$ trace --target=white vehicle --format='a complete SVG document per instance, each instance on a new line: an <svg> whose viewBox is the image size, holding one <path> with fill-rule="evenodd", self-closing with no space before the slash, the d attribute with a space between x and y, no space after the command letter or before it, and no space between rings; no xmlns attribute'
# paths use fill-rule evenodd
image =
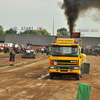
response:
<svg viewBox="0 0 100 100"><path fill-rule="evenodd" d="M32 50L31 46L25 46L23 52L22 58L34 58L35 60L35 52L36 51Z"/></svg>

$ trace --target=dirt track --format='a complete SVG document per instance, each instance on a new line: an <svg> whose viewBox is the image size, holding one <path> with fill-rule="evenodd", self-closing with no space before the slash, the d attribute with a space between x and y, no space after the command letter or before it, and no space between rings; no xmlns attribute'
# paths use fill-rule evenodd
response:
<svg viewBox="0 0 100 100"><path fill-rule="evenodd" d="M0 67L9 66L9 54L0 54ZM25 59L27 58L22 58L22 54L16 54L15 57L15 63L29 62L29 61L33 59L34 58L29 58ZM46 54L41 55L43 54L36 54L35 59L40 59L47 56L46 55Z"/></svg>
<svg viewBox="0 0 100 100"><path fill-rule="evenodd" d="M76 100L76 98L78 90L78 84L76 83L83 83L81 84L91 85L92 87L91 89L90 100L100 100L100 89L97 88L100 88L100 62L97 57L93 56L87 56L87 63L88 61L91 65L90 75L85 75L78 81L77 81L73 78L74 79L66 78L57 78L53 80L50 80L49 77L48 70L49 62L48 58L43 59L45 60L40 60L31 64L21 66L21 67L8 68L2 69L0 71L0 100ZM46 56L45 54L44 58Z"/></svg>

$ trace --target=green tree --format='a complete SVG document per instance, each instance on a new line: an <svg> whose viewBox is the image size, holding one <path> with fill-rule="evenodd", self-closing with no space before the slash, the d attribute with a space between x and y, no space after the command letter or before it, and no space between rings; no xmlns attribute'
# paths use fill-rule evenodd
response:
<svg viewBox="0 0 100 100"><path fill-rule="evenodd" d="M60 28L59 31L59 36L69 36L70 34L67 30L66 28Z"/></svg>
<svg viewBox="0 0 100 100"><path fill-rule="evenodd" d="M3 28L4 27L0 26L0 36L5 36L5 31L4 33Z"/></svg>
<svg viewBox="0 0 100 100"><path fill-rule="evenodd" d="M50 33L48 33L46 29L43 29L41 32L42 35L50 35Z"/></svg>
<svg viewBox="0 0 100 100"><path fill-rule="evenodd" d="M41 32L34 30L27 30L23 32L18 33L21 34L37 34L41 35Z"/></svg>
<svg viewBox="0 0 100 100"><path fill-rule="evenodd" d="M5 33L17 34L17 31L12 29L11 27L10 29L5 31Z"/></svg>
<svg viewBox="0 0 100 100"><path fill-rule="evenodd" d="M20 34L30 34L43 35L50 35L50 33L48 33L46 29L41 30L43 31L39 30L27 30L23 32L18 33Z"/></svg>

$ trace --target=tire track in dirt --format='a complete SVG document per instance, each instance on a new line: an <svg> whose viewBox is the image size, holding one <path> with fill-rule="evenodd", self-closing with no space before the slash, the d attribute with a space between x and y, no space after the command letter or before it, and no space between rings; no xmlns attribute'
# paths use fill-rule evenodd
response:
<svg viewBox="0 0 100 100"><path fill-rule="evenodd" d="M10 72L21 69L27 67L32 66L39 63L43 62L44 60L34 63L29 64L19 68L11 69L13 70L3 71L6 72ZM45 60L49 60L47 59L46 59Z"/></svg>
<svg viewBox="0 0 100 100"><path fill-rule="evenodd" d="M80 83L93 86L99 87L100 85L100 66L97 60L94 56L87 56L87 63L88 61L91 65L90 75L83 75L83 79L82 77L79 81L75 80L75 78L70 78L64 77L60 78L56 78L53 80L49 79L49 73L48 75L49 70L48 69L49 65L49 61L48 59L36 64L28 66L27 67L16 70L10 71L11 72L7 72L5 71L4 73L0 71L1 72L0 75L0 100L76 100L76 98L78 90L78 84L76 83ZM92 87L90 96L90 100L100 100L100 95L99 97L100 91L100 89L98 89L94 87ZM8 69L6 70L8 71Z"/></svg>

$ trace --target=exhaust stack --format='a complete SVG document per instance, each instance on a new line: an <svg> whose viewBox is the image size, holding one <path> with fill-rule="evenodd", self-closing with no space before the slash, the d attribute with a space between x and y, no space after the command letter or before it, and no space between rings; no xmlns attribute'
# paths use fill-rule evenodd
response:
<svg viewBox="0 0 100 100"><path fill-rule="evenodd" d="M59 38L59 29L57 29L57 38Z"/></svg>

